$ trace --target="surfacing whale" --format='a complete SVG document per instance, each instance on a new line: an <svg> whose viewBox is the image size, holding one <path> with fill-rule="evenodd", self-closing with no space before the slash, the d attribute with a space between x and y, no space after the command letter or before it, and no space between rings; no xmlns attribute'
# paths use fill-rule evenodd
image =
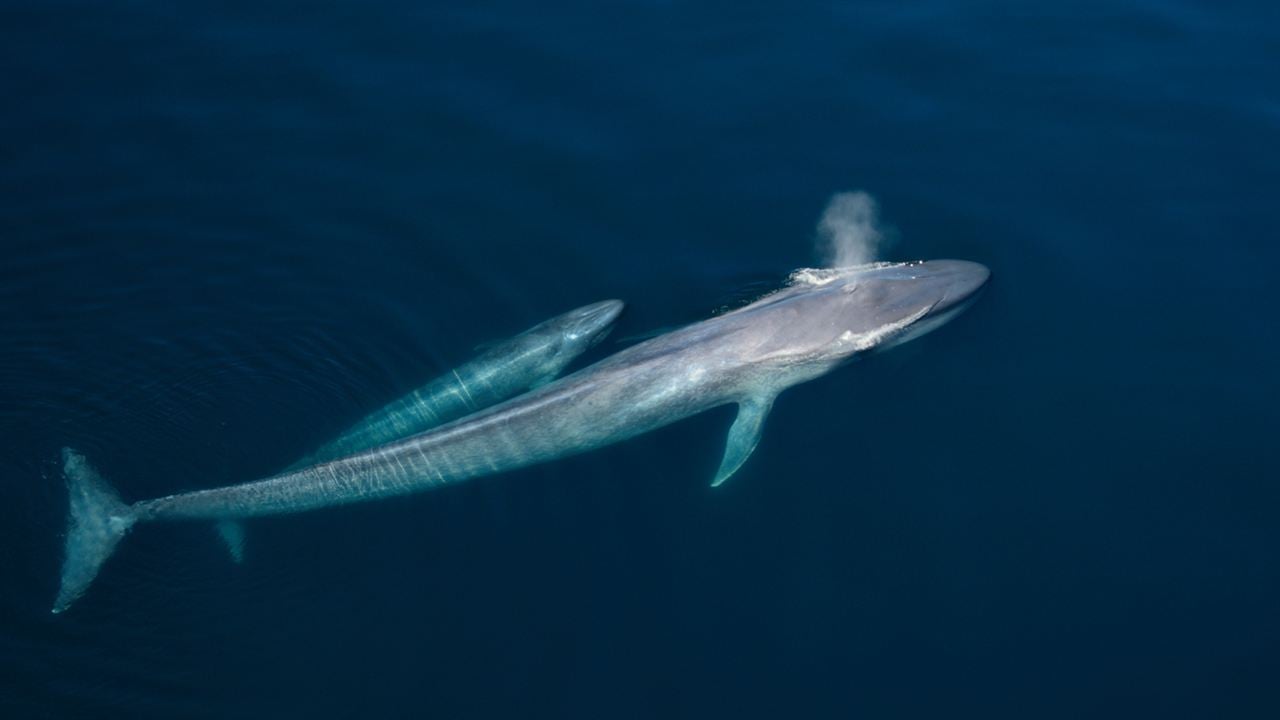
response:
<svg viewBox="0 0 1280 720"><path fill-rule="evenodd" d="M743 308L680 329L629 348L548 385L437 428L391 444L258 481L125 504L74 451L64 450L65 472L72 497L62 584L52 611L64 611L85 590L120 539L138 521L232 519L290 513L417 492L466 479L527 466L608 445L724 404L738 404L738 416L729 431L724 456L711 484L720 485L744 463L756 445L774 398L786 388L819 377L858 355L899 344L937 328L967 307L990 276L985 266L965 261L890 263L797 272L788 286Z"/></svg>

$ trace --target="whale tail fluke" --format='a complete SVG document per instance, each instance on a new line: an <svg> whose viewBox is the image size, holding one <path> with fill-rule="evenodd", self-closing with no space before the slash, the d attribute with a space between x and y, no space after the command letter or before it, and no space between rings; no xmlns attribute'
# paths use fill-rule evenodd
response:
<svg viewBox="0 0 1280 720"><path fill-rule="evenodd" d="M100 567L137 519L135 511L122 501L80 453L65 447L62 453L65 477L70 497L65 553L60 589L52 610L54 614L66 610L88 587L96 576Z"/></svg>

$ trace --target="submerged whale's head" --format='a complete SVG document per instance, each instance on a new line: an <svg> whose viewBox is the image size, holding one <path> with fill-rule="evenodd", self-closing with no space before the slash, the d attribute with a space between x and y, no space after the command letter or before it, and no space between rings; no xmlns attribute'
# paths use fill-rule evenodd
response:
<svg viewBox="0 0 1280 720"><path fill-rule="evenodd" d="M838 362L870 350L892 346L923 335L947 322L968 306L990 277L990 271L981 264L954 259L897 263L880 263L844 268L796 271L788 287L756 304L761 312L769 312L769 334L757 351L784 361L828 363Z"/></svg>
<svg viewBox="0 0 1280 720"><path fill-rule="evenodd" d="M575 355L601 341L608 333L624 308L624 303L619 300L607 300L578 308L545 322L537 327L543 331L559 336L562 342L560 352L572 351Z"/></svg>
<svg viewBox="0 0 1280 720"><path fill-rule="evenodd" d="M515 338L510 342L517 347L505 347L500 350L506 356L537 367L537 371L531 374L542 376L542 382L548 381L557 375L576 358L605 337L622 311L625 304L618 300L607 300L578 308L541 323Z"/></svg>

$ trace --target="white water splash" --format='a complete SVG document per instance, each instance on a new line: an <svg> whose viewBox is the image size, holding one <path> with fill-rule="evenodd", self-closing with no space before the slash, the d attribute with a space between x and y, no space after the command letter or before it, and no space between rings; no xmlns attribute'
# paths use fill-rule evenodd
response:
<svg viewBox="0 0 1280 720"><path fill-rule="evenodd" d="M882 249L889 244L894 234L891 228L884 227L879 221L877 203L869 194L860 191L838 193L831 198L820 219L817 228L818 250L825 266L839 268L865 264L875 260Z"/></svg>
<svg viewBox="0 0 1280 720"><path fill-rule="evenodd" d="M880 268L901 265L905 263L885 262L871 262L862 264L839 267L801 268L794 271L788 276L787 285L793 285L800 284L814 286L822 286L830 283L853 272L858 272Z"/></svg>

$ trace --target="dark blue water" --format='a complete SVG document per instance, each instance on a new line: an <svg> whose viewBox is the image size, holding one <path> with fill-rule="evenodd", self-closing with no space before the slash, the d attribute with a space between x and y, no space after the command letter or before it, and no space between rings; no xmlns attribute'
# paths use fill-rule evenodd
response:
<svg viewBox="0 0 1280 720"><path fill-rule="evenodd" d="M0 8L0 606L0 702L5 717L1277 717L1280 705L1280 481L1275 283L1280 149L1280 16L1271 9L1156 1L1129 3L589 4L574 8L477 3L31 3ZM68 507L57 452L76 446L131 500L271 475L373 408L471 356L472 348L580 304L616 296L630 303L614 339L701 319L814 261L814 225L832 193L858 188L874 193L898 239L892 258L960 257L989 264L996 278L975 308L936 334L783 395L753 460L722 489L708 489L733 412L725 408L591 454L405 499L252 522L245 565L233 566L206 525L144 525L129 536L73 611L51 617ZM585 362L625 346L610 339Z"/></svg>

